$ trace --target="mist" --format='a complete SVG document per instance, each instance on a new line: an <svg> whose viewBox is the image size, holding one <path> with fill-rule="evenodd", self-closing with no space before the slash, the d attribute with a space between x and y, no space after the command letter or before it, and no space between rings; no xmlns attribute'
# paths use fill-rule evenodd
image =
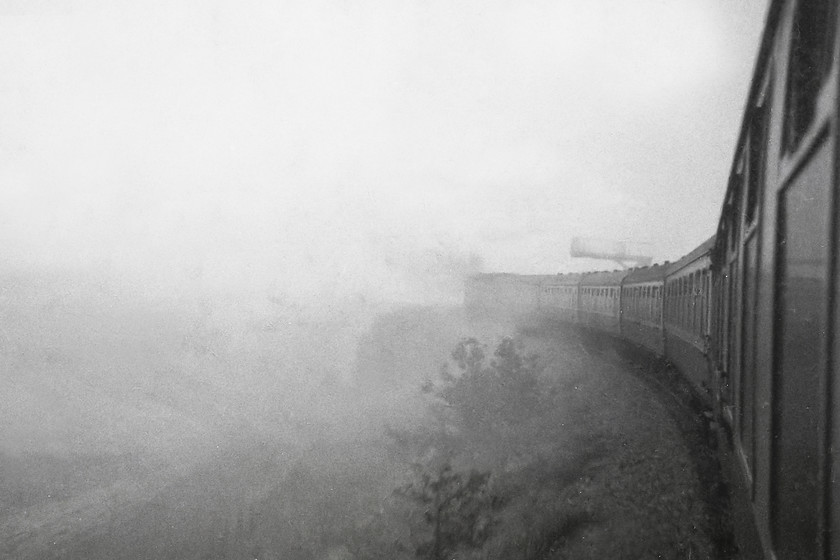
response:
<svg viewBox="0 0 840 560"><path fill-rule="evenodd" d="M36 1L0 0L0 457L2 468L0 558L105 557L126 545L134 557L239 557L253 542L291 557L314 558L345 538L300 527L342 525L313 504L324 481L362 485L374 501L345 495L347 512L375 509L404 473L386 458L389 431L429 420L419 386L437 373L459 340L480 334L490 347L512 332L509 324L472 324L461 310L464 277L483 270L534 273L591 270L604 264L568 257L572 237L587 236L647 243L656 261L679 258L714 232L767 3L735 4L718 0L615 2L424 2ZM298 533L283 533L274 524L300 515ZM312 491L280 506L295 483ZM207 553L196 543L225 540Z"/></svg>
<svg viewBox="0 0 840 560"><path fill-rule="evenodd" d="M760 3L738 6L698 0L678 9L655 1L627 6L609 2L584 2L462 5L370 2L351 7L328 3L127 2L3 3L2 12L2 214L0 233L7 265L48 264L109 270L163 290L194 289L194 280L215 288L272 289L313 300L331 292L397 300L412 296L401 263L442 253L464 255L476 254L493 270L543 272L576 265L566 256L572 235L590 235L655 243L656 258L673 258L688 251L713 230L765 8Z"/></svg>

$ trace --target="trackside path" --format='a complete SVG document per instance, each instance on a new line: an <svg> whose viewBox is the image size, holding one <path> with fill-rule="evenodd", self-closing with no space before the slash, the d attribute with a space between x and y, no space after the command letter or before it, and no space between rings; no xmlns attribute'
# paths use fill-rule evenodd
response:
<svg viewBox="0 0 840 560"><path fill-rule="evenodd" d="M545 535L541 551L528 557L549 559L654 558L730 559L732 550L726 495L699 401L675 371L662 362L614 340L563 327L542 326L521 332L522 343L543 358L547 373L561 377L571 375L572 389L561 394L557 405L575 411L569 419L573 442L600 441L599 452L578 463L579 469L563 488L558 488L553 499L562 504L559 524L554 527L555 536Z"/></svg>

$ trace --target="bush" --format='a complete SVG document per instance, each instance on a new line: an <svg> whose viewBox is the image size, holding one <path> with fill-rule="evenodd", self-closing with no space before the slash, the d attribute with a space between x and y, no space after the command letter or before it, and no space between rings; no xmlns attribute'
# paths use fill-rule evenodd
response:
<svg viewBox="0 0 840 560"><path fill-rule="evenodd" d="M438 386L427 382L425 390L437 397L443 406L438 408L438 415L457 430L466 432L472 436L500 435L515 429L525 421L539 415L548 395L541 379L541 369L535 356L523 356L512 339L504 338L494 352L494 359L487 363L485 347L473 338L461 340L451 354L452 362L443 366ZM450 369L453 364L458 371L454 375Z"/></svg>
<svg viewBox="0 0 840 560"><path fill-rule="evenodd" d="M397 491L424 510L423 518L431 534L416 546L417 555L432 560L445 560L462 548L480 548L491 534L493 509L497 502L487 489L491 473L473 470L466 472L457 472L447 463L436 471L423 470L414 481Z"/></svg>

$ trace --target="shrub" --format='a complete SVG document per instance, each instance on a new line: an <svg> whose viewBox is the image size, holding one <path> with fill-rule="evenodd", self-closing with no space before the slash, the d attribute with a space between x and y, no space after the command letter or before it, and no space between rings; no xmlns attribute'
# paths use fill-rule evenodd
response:
<svg viewBox="0 0 840 560"><path fill-rule="evenodd" d="M431 533L429 537L421 541L416 548L417 554L422 558L433 560L445 560L461 548L480 548L491 534L493 509L497 502L487 489L491 473L472 470L465 472L457 472L447 463L435 471L422 470L415 481L398 490L398 493L424 509L423 518Z"/></svg>
<svg viewBox="0 0 840 560"><path fill-rule="evenodd" d="M437 386L426 384L425 390L435 395L443 405L438 416L446 416L446 421L455 424L456 428L478 435L500 434L509 431L528 419L538 415L545 401L540 367L535 356L523 356L512 339L504 338L494 352L494 359L487 363L485 349L475 338L461 340L451 354L452 363L458 371L453 375L449 363L442 368L440 382Z"/></svg>

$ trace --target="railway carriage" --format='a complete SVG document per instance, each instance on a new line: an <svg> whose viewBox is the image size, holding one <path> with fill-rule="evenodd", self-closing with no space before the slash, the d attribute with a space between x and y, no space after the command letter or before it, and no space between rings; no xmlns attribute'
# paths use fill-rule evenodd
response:
<svg viewBox="0 0 840 560"><path fill-rule="evenodd" d="M562 321L573 322L577 321L580 274L558 274L553 276L545 276L540 283L539 296L539 303L541 311L548 317Z"/></svg>
<svg viewBox="0 0 840 560"><path fill-rule="evenodd" d="M665 346L662 318L664 295L663 290L664 280L668 264L634 269L624 278L621 289L621 332L623 337L652 351L659 355L663 355Z"/></svg>
<svg viewBox="0 0 840 560"><path fill-rule="evenodd" d="M840 52L837 3L826 0L772 0L715 236L672 265L643 269L527 279L523 276L493 275L468 281L468 301L487 298L493 307L520 307L520 313L548 307L565 320L635 342L671 360L713 406L722 431L721 458L729 471L741 557L771 560L840 560L840 341L840 195L836 176L840 162L839 104ZM569 308L577 281L576 312Z"/></svg>
<svg viewBox="0 0 840 560"><path fill-rule="evenodd" d="M714 365L723 415L729 428L744 497L754 516L764 557L780 559L840 559L840 457L840 409L836 406L840 383L836 356L840 356L838 279L838 192L836 175L838 162L838 11L836 3L823 0L772 1L735 154L713 254L715 286Z"/></svg>
<svg viewBox="0 0 840 560"><path fill-rule="evenodd" d="M685 377L689 379L703 394L709 394L709 371L707 357L709 349L709 338L711 326L711 259L710 254L714 241L714 236L702 244L686 256L669 266L664 281L665 304L663 310L664 338L664 354L678 367Z"/></svg>
<svg viewBox="0 0 840 560"><path fill-rule="evenodd" d="M611 272L595 272L582 275L579 287L579 304L578 317L580 324L589 328L617 335L621 333L620 320L620 289L623 278L627 275L627 271L613 271Z"/></svg>

